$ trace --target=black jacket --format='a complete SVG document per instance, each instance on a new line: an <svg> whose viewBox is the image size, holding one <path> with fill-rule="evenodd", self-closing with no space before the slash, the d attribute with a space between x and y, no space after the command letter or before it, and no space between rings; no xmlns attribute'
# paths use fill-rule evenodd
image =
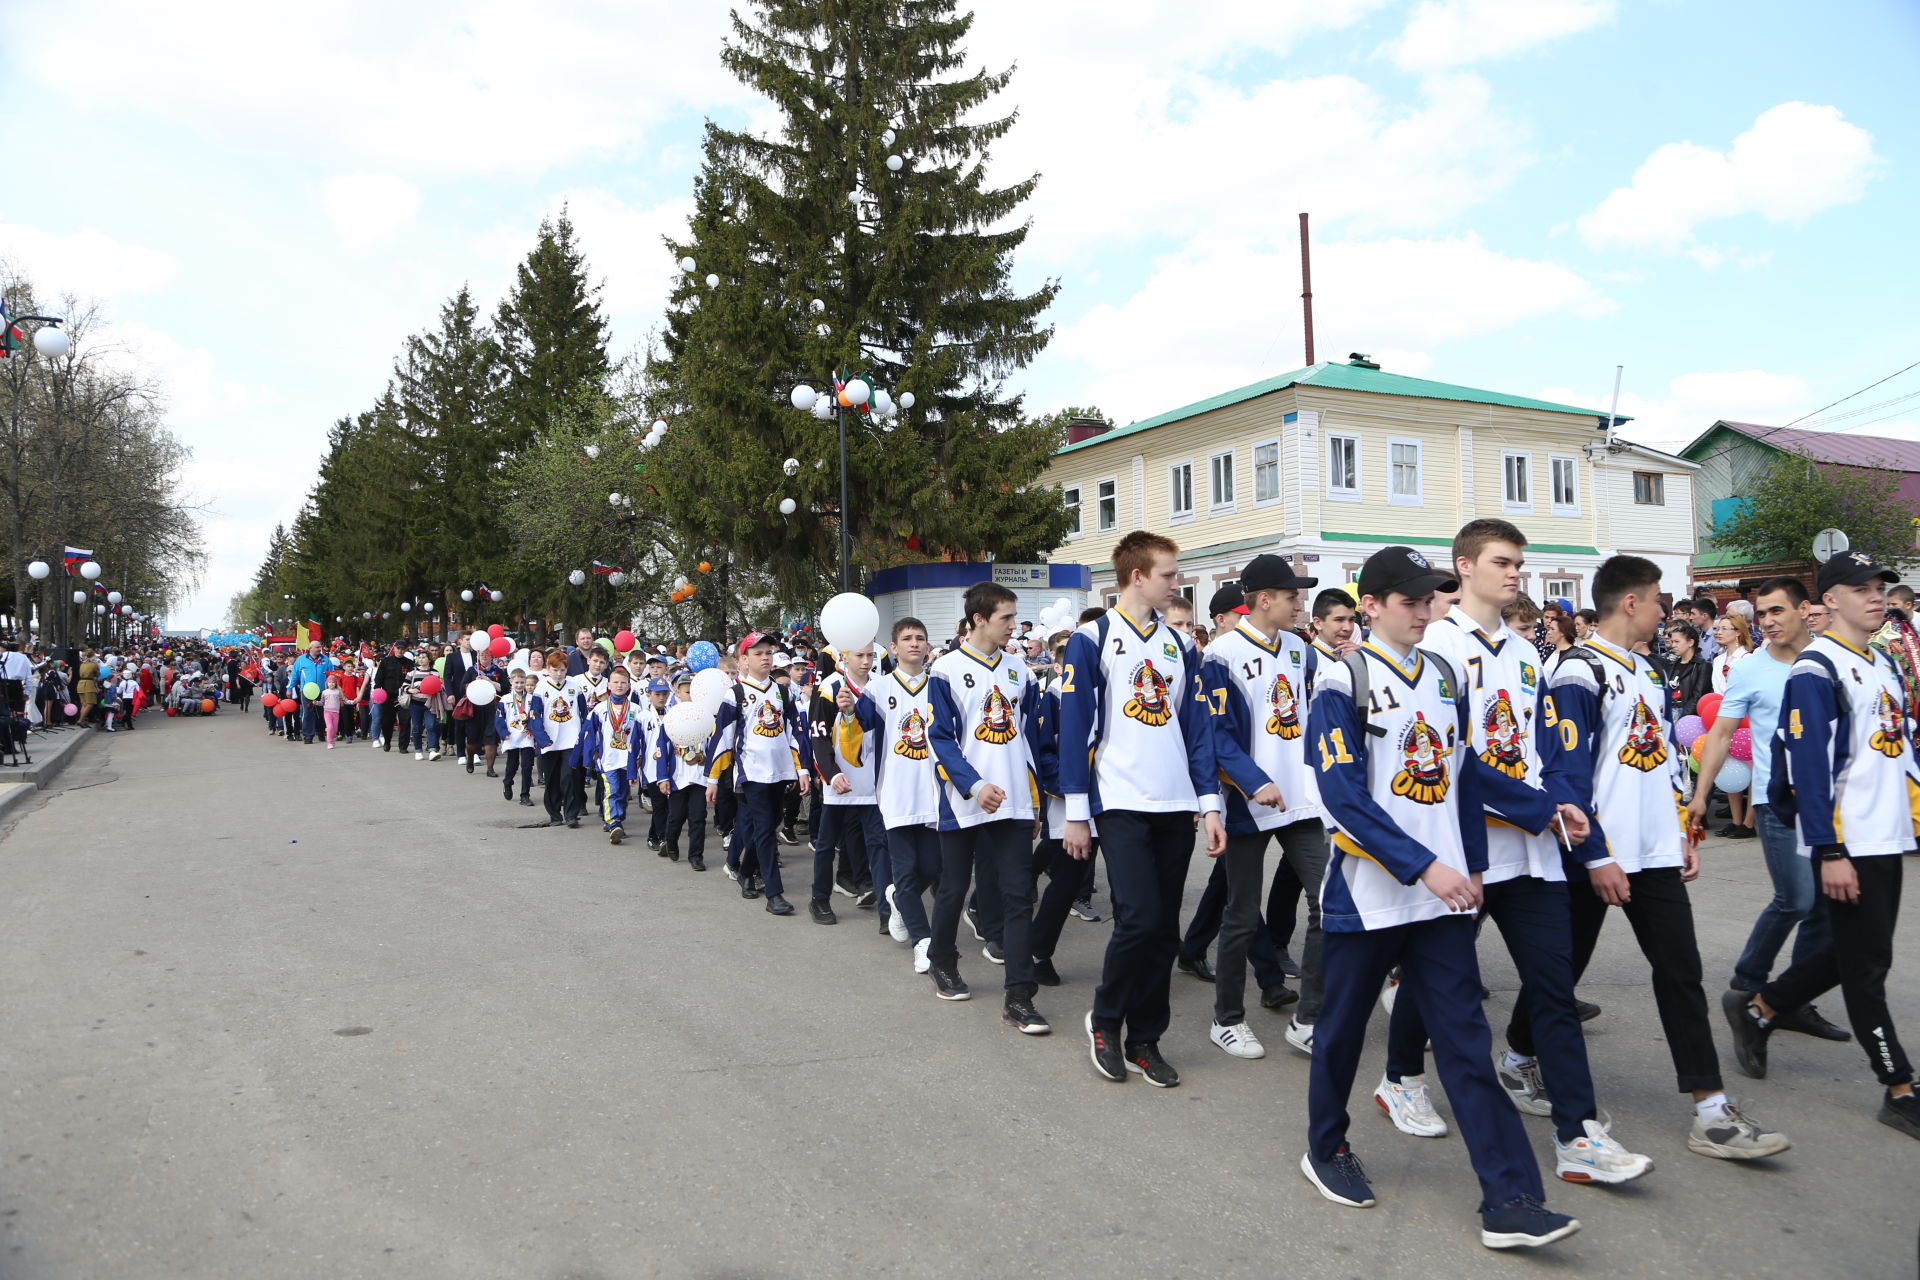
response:
<svg viewBox="0 0 1920 1280"><path fill-rule="evenodd" d="M1712 667L1696 655L1693 660L1685 662L1669 659L1666 664L1666 675L1672 701L1673 713L1676 718L1697 714L1697 705L1701 697L1712 691Z"/></svg>

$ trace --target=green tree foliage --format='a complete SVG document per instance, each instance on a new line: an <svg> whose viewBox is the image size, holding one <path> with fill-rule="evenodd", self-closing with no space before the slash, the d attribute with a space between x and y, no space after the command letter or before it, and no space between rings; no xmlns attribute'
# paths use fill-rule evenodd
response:
<svg viewBox="0 0 1920 1280"><path fill-rule="evenodd" d="M1808 560L1816 534L1828 527L1846 532L1853 548L1890 567L1903 568L1920 561L1915 551L1914 512L1897 494L1901 471L1822 464L1800 455L1788 455L1775 462L1759 479L1733 516L1717 525L1712 535L1715 546L1756 563Z"/></svg>
<svg viewBox="0 0 1920 1280"><path fill-rule="evenodd" d="M513 453L535 442L569 413L580 395L606 391L613 367L608 354L608 328L599 304L600 285L589 285L585 260L574 239L573 225L564 209L556 219L542 221L536 246L517 269L513 288L497 308L493 325L504 379L499 416L504 448Z"/></svg>
<svg viewBox="0 0 1920 1280"><path fill-rule="evenodd" d="M1051 424L1028 422L1003 382L1042 350L1052 332L1038 323L1057 285L1020 295L1011 288L1012 256L1027 234L1017 216L1036 179L994 189L984 179L988 149L1014 122L987 109L1012 73L965 72L961 44L972 21L947 0L756 0L747 16L736 15L722 59L738 78L772 100L782 119L771 137L708 126L689 239L669 248L696 261L677 289L653 375L675 415L664 499L668 515L694 536L768 568L788 600L816 597L837 568L839 503L836 427L793 410L787 396L797 382L819 387L834 371L867 375L895 396L911 392L916 403L892 421L849 416L850 525L862 567L892 562L910 537L921 556L1038 556L1064 537L1066 515L1052 489L1035 485L1060 437ZM789 456L803 465L791 479L780 468ZM778 512L784 497L800 507L791 518Z"/></svg>

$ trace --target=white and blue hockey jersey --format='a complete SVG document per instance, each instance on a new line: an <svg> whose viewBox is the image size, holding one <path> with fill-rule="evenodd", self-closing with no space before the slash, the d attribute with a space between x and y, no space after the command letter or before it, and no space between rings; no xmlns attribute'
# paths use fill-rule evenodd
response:
<svg viewBox="0 0 1920 1280"><path fill-rule="evenodd" d="M1353 678L1344 661L1331 663L1319 670L1308 722L1322 802L1330 824L1331 858L1321 888L1322 927L1329 932L1361 932L1452 915L1448 906L1419 883L1419 877L1436 859L1464 875L1486 868L1486 830L1466 726L1466 703L1436 663L1416 648L1403 660L1374 641L1359 650L1370 676L1365 724L1355 704Z"/></svg>
<svg viewBox="0 0 1920 1280"><path fill-rule="evenodd" d="M1556 802L1572 803L1591 814L1589 835L1572 849L1571 860L1589 870L1615 862L1627 873L1684 865L1684 822L1680 799L1679 752L1671 740L1667 715L1671 702L1660 671L1646 658L1605 641L1596 633L1561 654L1550 672L1541 708L1542 733L1539 739L1548 791Z"/></svg>
<svg viewBox="0 0 1920 1280"><path fill-rule="evenodd" d="M1022 663L1001 652L989 660L965 644L932 663L927 685L933 717L930 738L941 780L939 826L942 831L964 829L995 821L1035 818L1039 810L1040 796L1033 731L1039 687ZM987 783L1001 788L1007 796L996 812L988 813L977 803L978 792Z"/></svg>
<svg viewBox="0 0 1920 1280"><path fill-rule="evenodd" d="M822 789L822 803L832 806L877 804L877 750L883 725L879 711L866 689L857 691L852 713L840 713L836 700L841 687L852 685L843 673L833 673L819 684L809 705L812 765ZM851 789L844 793L836 792L830 784L835 776L845 777Z"/></svg>
<svg viewBox="0 0 1920 1280"><path fill-rule="evenodd" d="M1189 639L1155 615L1142 627L1115 607L1076 630L1068 641L1059 693L1059 743L1088 743L1085 751L1063 749L1060 756L1060 784L1069 820L1084 821L1108 809L1147 812L1223 812L1208 720L1214 708L1201 689L1200 660Z"/></svg>
<svg viewBox="0 0 1920 1280"><path fill-rule="evenodd" d="M1323 816L1314 769L1308 758L1307 719L1320 653L1287 631L1269 640L1246 621L1212 641L1204 655L1202 684L1212 710L1212 743L1224 795L1226 828L1229 834L1251 834ZM1249 798L1270 781L1280 790L1284 808L1250 804Z"/></svg>
<svg viewBox="0 0 1920 1280"><path fill-rule="evenodd" d="M882 821L887 828L933 825L940 819L940 784L930 738L933 718L929 672L923 669L917 679L910 679L897 668L874 681L867 690L883 720L877 747L877 795Z"/></svg>
<svg viewBox="0 0 1920 1280"><path fill-rule="evenodd" d="M1470 743L1479 774L1478 787L1486 807L1488 865L1482 883L1491 884L1524 875L1551 881L1565 881L1560 841L1550 828L1555 806L1546 789L1537 737L1537 712L1545 682L1538 651L1503 622L1490 637L1458 604L1427 629L1421 646L1447 659L1463 685L1468 704Z"/></svg>
<svg viewBox="0 0 1920 1280"><path fill-rule="evenodd" d="M811 758L806 724L798 706L798 699L775 680L762 685L744 677L734 684L732 699L723 699L716 717L716 728L706 747L709 780L716 780L733 769L737 783L771 783L798 779L802 768L810 768Z"/></svg>
<svg viewBox="0 0 1920 1280"><path fill-rule="evenodd" d="M584 709L580 698L568 690L562 681L554 680L548 672L535 684L530 704L540 727L539 737L543 738L540 747L542 753L559 750L572 752L581 737Z"/></svg>
<svg viewBox="0 0 1920 1280"><path fill-rule="evenodd" d="M1789 674L1773 745L1773 766L1768 798L1777 815L1796 824L1802 853L1842 845L1849 857L1898 855L1914 849L1920 828L1920 784L1906 722L1902 686L1891 657L1877 649L1856 650L1829 632L1811 641L1798 656Z"/></svg>
<svg viewBox="0 0 1920 1280"><path fill-rule="evenodd" d="M605 775L622 775L630 780L640 776L645 749L643 732L635 704L631 697L619 698L611 696L587 713L584 729L574 756L575 764Z"/></svg>

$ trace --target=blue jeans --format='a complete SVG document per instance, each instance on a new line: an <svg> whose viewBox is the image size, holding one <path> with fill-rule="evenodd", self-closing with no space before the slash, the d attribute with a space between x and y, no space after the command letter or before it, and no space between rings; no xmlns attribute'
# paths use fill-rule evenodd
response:
<svg viewBox="0 0 1920 1280"><path fill-rule="evenodd" d="M370 697L367 703L367 720L366 735L369 740L378 740L381 735L381 724L385 708L384 703L373 701Z"/></svg>
<svg viewBox="0 0 1920 1280"><path fill-rule="evenodd" d="M1776 818L1770 805L1756 805L1754 823L1775 895L1759 913L1743 951L1735 965L1731 985L1739 990L1758 991L1767 984L1777 953L1796 924L1799 928L1791 956L1795 965L1831 941L1831 928L1823 899L1817 891L1813 860L1799 852L1796 830Z"/></svg>
<svg viewBox="0 0 1920 1280"><path fill-rule="evenodd" d="M425 700L416 698L409 708L411 718L412 740L415 750L437 750L439 743L439 725L437 717L431 714Z"/></svg>

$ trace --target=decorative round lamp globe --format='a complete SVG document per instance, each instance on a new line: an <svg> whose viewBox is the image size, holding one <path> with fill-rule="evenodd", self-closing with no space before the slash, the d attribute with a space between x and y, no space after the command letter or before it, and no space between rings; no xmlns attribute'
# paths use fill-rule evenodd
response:
<svg viewBox="0 0 1920 1280"><path fill-rule="evenodd" d="M898 404L901 409L911 409L914 405L917 399L912 392L904 392L898 398Z"/></svg>
<svg viewBox="0 0 1920 1280"><path fill-rule="evenodd" d="M410 603L403 602L400 607L402 612L409 612L412 607Z"/></svg>
<svg viewBox="0 0 1920 1280"><path fill-rule="evenodd" d="M710 288L716 288L720 282L719 275L710 273L705 278L706 285Z"/></svg>
<svg viewBox="0 0 1920 1280"><path fill-rule="evenodd" d="M847 402L852 406L866 405L871 396L871 388L865 380L859 378L855 378L848 381L845 387L845 394Z"/></svg>
<svg viewBox="0 0 1920 1280"><path fill-rule="evenodd" d="M574 586L580 586L585 584L587 575L584 571L576 569L570 572L568 579L569 583Z"/></svg>
<svg viewBox="0 0 1920 1280"><path fill-rule="evenodd" d="M595 444L589 444L585 446L584 452L589 459L595 459L599 456L600 450L599 446Z"/></svg>
<svg viewBox="0 0 1920 1280"><path fill-rule="evenodd" d="M834 397L826 394L821 394L813 405L812 412L817 419L826 420L833 416L835 409Z"/></svg>
<svg viewBox="0 0 1920 1280"><path fill-rule="evenodd" d="M71 351L71 343L67 334L57 328L49 327L41 327L34 336L34 345L37 352L42 356L49 359L62 359Z"/></svg>
<svg viewBox="0 0 1920 1280"><path fill-rule="evenodd" d="M696 261L690 256L681 258L678 264L683 272L692 273L696 268Z"/></svg>
<svg viewBox="0 0 1920 1280"><path fill-rule="evenodd" d="M96 614L105 614L107 607L106 605L97 604L93 607Z"/></svg>
<svg viewBox="0 0 1920 1280"><path fill-rule="evenodd" d="M120 604L124 598L119 591L109 591L107 599L109 604L116 605Z"/></svg>
<svg viewBox="0 0 1920 1280"><path fill-rule="evenodd" d="M617 587L622 586L627 579L625 574L621 572L615 572L608 575L608 580L610 586Z"/></svg>
<svg viewBox="0 0 1920 1280"><path fill-rule="evenodd" d="M621 505L621 494L617 492L609 493L608 501L611 505L617 507Z"/></svg>
<svg viewBox="0 0 1920 1280"><path fill-rule="evenodd" d="M800 469L800 464L798 460L794 458L787 458L782 465L782 469L785 475L789 477L796 476Z"/></svg>
<svg viewBox="0 0 1920 1280"><path fill-rule="evenodd" d="M50 566L44 561L35 560L26 567L30 577L35 580L46 580L50 575Z"/></svg>
<svg viewBox="0 0 1920 1280"><path fill-rule="evenodd" d="M429 602L422 605L424 611L428 613L434 612L435 608L434 604Z"/></svg>
<svg viewBox="0 0 1920 1280"><path fill-rule="evenodd" d="M99 579L102 571L101 566L96 562L89 560L82 564L80 571L82 577L90 581Z"/></svg>
<svg viewBox="0 0 1920 1280"><path fill-rule="evenodd" d="M779 510L782 515L791 516L797 509L797 504L795 500L791 498L784 498L779 504Z"/></svg>
<svg viewBox="0 0 1920 1280"><path fill-rule="evenodd" d="M489 598L492 603L499 603L503 601L503 592L496 590L490 593Z"/></svg>
<svg viewBox="0 0 1920 1280"><path fill-rule="evenodd" d="M889 170L896 173L902 170L904 166L904 161L902 157L897 155L889 155L886 159L886 165Z"/></svg>
<svg viewBox="0 0 1920 1280"><path fill-rule="evenodd" d="M475 598L471 589L463 589L461 593L461 598L463 602L470 602Z"/></svg>
<svg viewBox="0 0 1920 1280"><path fill-rule="evenodd" d="M74 591L72 594L73 603L78 604L84 604L86 601L86 593L83 591Z"/></svg>
<svg viewBox="0 0 1920 1280"><path fill-rule="evenodd" d="M790 397L790 402L795 409L802 411L811 411L819 394L806 384L799 384L792 390Z"/></svg>

